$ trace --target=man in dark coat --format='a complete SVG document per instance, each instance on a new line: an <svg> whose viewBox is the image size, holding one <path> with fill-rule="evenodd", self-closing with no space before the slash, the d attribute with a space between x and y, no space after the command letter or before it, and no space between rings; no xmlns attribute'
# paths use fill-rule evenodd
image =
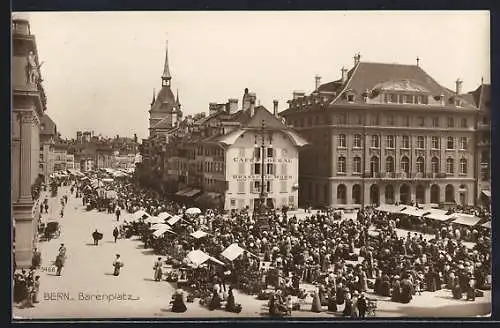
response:
<svg viewBox="0 0 500 328"><path fill-rule="evenodd" d="M367 309L367 301L364 293L361 293L360 297L358 298L357 305L359 313L359 317L361 318L365 318Z"/></svg>
<svg viewBox="0 0 500 328"><path fill-rule="evenodd" d="M396 276L395 278L394 276L394 281L392 285L392 291L391 300L394 302L400 302L401 300L401 286L400 281L398 276Z"/></svg>
<svg viewBox="0 0 500 328"><path fill-rule="evenodd" d="M401 292L400 299L401 303L408 303L411 301L413 293L413 286L409 279L406 279L406 278L401 281Z"/></svg>
<svg viewBox="0 0 500 328"><path fill-rule="evenodd" d="M119 231L117 227L115 227L113 231L114 242L116 243L117 239L119 235Z"/></svg>
<svg viewBox="0 0 500 328"><path fill-rule="evenodd" d="M121 214L121 212L120 208L117 208L115 213L116 215L116 221L120 221L119 220Z"/></svg>

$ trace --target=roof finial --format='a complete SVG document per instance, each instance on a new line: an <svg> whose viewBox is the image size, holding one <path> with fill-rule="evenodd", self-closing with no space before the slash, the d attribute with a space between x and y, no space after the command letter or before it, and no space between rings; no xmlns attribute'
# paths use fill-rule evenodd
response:
<svg viewBox="0 0 500 328"><path fill-rule="evenodd" d="M417 67L419 67L419 62L420 60L418 56L417 57L416 59Z"/></svg>
<svg viewBox="0 0 500 328"><path fill-rule="evenodd" d="M176 89L176 103L179 104L180 104L179 100L179 96L178 89Z"/></svg>
<svg viewBox="0 0 500 328"><path fill-rule="evenodd" d="M152 107L154 105L156 98L155 92L155 88L153 88L153 95L151 105Z"/></svg>
<svg viewBox="0 0 500 328"><path fill-rule="evenodd" d="M484 83L484 77L481 77L481 85L485 84Z"/></svg>
<svg viewBox="0 0 500 328"><path fill-rule="evenodd" d="M168 57L168 39L166 42L166 50L164 68L163 73L161 77L164 84L168 86L170 85L171 76L169 68Z"/></svg>

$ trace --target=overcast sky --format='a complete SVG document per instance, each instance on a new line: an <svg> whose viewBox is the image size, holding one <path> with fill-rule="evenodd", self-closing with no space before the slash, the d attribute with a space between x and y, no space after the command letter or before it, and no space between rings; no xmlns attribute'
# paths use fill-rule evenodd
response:
<svg viewBox="0 0 500 328"><path fill-rule="evenodd" d="M488 12L323 12L101 12L89 13L41 12L20 14L30 20L32 34L36 36L39 58L43 62L42 73L48 99L48 113L56 123L63 137L75 137L76 130L94 130L96 134L146 137L148 133L148 112L153 90L160 88L167 38L173 91L179 90L180 101L185 115L208 110L208 102L226 102L227 98L238 98L240 107L244 87L256 93L258 101L272 111L272 99L278 99L280 111L284 109L294 90L313 92L315 74L321 75L323 83L340 78L342 65L352 69L354 53L360 52L362 61L415 64L418 55L422 68L444 86L454 90L454 80L463 79L463 91L470 91L478 87L483 76L487 83L490 79L490 29Z"/></svg>

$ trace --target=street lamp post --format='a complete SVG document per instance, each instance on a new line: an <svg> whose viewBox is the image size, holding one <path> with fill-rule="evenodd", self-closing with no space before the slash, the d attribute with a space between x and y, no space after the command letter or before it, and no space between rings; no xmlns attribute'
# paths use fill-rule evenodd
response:
<svg viewBox="0 0 500 328"><path fill-rule="evenodd" d="M267 197L267 193L265 190L265 156L265 123L262 119L261 132L260 130L261 140L260 152L261 158L261 178L259 201L259 206L256 212L257 212L260 219L262 220L266 219L267 213L267 208L266 203Z"/></svg>

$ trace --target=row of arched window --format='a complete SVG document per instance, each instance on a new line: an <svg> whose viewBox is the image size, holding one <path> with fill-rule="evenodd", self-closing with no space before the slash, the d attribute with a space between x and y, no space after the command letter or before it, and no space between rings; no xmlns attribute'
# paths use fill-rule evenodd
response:
<svg viewBox="0 0 500 328"><path fill-rule="evenodd" d="M395 148L396 143L394 135L385 135L385 148ZM362 148L362 138L361 134L354 134L353 139L353 148ZM371 139L370 148L380 148L380 135L372 135ZM347 140L345 134L338 134L338 147L343 148L347 148ZM401 148L406 149L410 149L410 136L404 135L401 139ZM431 139L431 149L440 149L440 137L432 136ZM416 148L421 149L425 149L425 136L417 136L416 143ZM449 136L446 140L446 149L455 149L455 137ZM467 137L459 137L458 141L458 145L459 149L463 150L467 149Z"/></svg>
<svg viewBox="0 0 500 328"><path fill-rule="evenodd" d="M391 173L395 173L395 162L393 156L388 156L385 161L385 172ZM347 161L345 156L339 156L337 164L337 173L346 173ZM378 156L373 156L370 160L370 172L374 173L378 173L380 170L379 166L380 162ZM400 161L400 168L402 172L409 173L410 171L410 161L407 156L403 156ZM416 158L416 173L425 173L425 160L422 156ZM446 173L451 174L455 173L455 162L453 158L446 158ZM361 157L357 156L353 158L353 173L361 173L362 169L361 163ZM440 173L440 162L438 158L434 156L431 160L431 173ZM459 162L459 174L467 174L467 165L468 167L467 159L461 158Z"/></svg>
<svg viewBox="0 0 500 328"><path fill-rule="evenodd" d="M441 191L439 185L432 185L430 191L430 199L426 199L425 192L425 188L422 184L415 187L415 200L411 199L411 192L409 184L402 184L399 189L399 199L395 199L395 190L393 185L387 185L384 190L385 202L390 204L395 202L406 203L413 201L424 204L428 202L437 204L441 202ZM343 183L337 186L336 194L337 204L347 204L347 187ZM361 187L358 183L352 186L352 200L354 204L361 204ZM455 187L449 183L445 188L445 202L455 202ZM379 203L379 185L372 185L370 189L370 203ZM465 185L461 185L459 189L463 192L467 189Z"/></svg>

